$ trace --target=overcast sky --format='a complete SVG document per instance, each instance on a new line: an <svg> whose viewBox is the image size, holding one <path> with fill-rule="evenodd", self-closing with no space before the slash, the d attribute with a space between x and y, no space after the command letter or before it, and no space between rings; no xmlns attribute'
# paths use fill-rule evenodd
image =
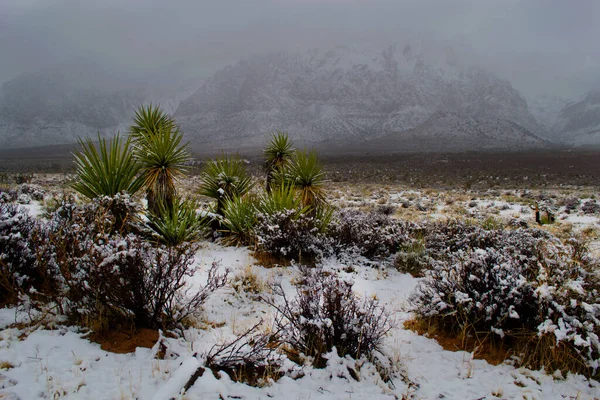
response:
<svg viewBox="0 0 600 400"><path fill-rule="evenodd" d="M453 47L462 58L490 69L526 92L577 93L600 86L600 0L298 0L0 0L0 83L26 72L69 64L89 64L116 71L124 76L153 74L157 76L206 77L221 68L251 54L280 50L297 50L366 43L383 46L387 43L423 41Z"/></svg>

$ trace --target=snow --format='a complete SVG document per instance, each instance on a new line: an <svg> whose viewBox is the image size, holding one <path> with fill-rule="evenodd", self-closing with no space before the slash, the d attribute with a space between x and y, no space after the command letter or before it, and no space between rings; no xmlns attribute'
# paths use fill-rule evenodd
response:
<svg viewBox="0 0 600 400"><path fill-rule="evenodd" d="M213 345L230 339L260 319L268 321L273 312L266 305L243 293L237 293L229 287L221 289L210 298L205 307L205 319L216 324L202 329L189 328L182 339L166 339L172 355L163 360L155 359L156 349L139 348L132 354L116 354L103 351L98 344L89 342L77 328L63 327L56 330L37 329L27 335L27 330L11 327L15 320L24 321L26 317L14 309L0 309L0 362L8 361L15 367L0 371L0 380L6 387L0 390L0 399L12 393L22 399L49 398L82 399L168 399L172 398L203 399L233 398L254 399L272 398L277 399L359 399L414 398L425 399L506 398L557 399L570 398L591 399L600 393L600 383L573 375L559 381L542 372L515 368L507 363L493 366L463 351L454 352L445 350L435 341L403 328L402 322L411 317L406 300L419 280L392 269L366 267L358 260L353 261L352 272L340 260L331 259L324 261L323 268L355 281L354 289L361 296L376 296L392 313L397 325L385 339L382 351L392 360L393 367L406 378L395 377L392 386L384 383L372 364L340 357L330 352L326 369L315 369L309 366L298 367L304 375L297 380L287 376L260 389L232 381L224 372L214 375L208 369L182 398L179 391L201 364L204 356ZM298 271L296 266L268 269L258 265L247 248L225 247L215 243L205 243L197 253L198 273L189 280L190 286L206 284L206 273L213 261L219 261L222 268L230 268L232 276L250 267L265 282L281 280L287 293L294 294L292 283ZM358 371L359 382L349 375L349 368Z"/></svg>

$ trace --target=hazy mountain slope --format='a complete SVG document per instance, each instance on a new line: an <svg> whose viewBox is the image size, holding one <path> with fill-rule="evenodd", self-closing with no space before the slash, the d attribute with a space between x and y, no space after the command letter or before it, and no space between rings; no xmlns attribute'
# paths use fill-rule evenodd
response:
<svg viewBox="0 0 600 400"><path fill-rule="evenodd" d="M418 129L438 112L452 113L452 119L465 122L474 121L479 128L492 126L500 120L504 126L518 126L503 132L493 131L504 136L497 140L488 134L485 138L464 139L465 149L486 148L494 142L503 143L502 148L512 148L545 146L545 142L530 133L524 142L520 136L522 132L538 132L541 127L527 109L527 103L511 85L478 68L465 68L458 66L456 60L442 60L428 59L423 55L414 55L409 47L401 51L392 46L382 51L369 51L340 48L327 52L314 51L301 54L280 53L254 57L223 69L211 78L192 96L181 103L175 115L183 130L198 144L217 145L263 143L267 134L276 129L288 131L295 140L314 142L326 140L367 140L407 131L424 132L420 135L414 136L414 140L425 139L426 129ZM450 125L438 123L435 128L441 139L452 141L455 135L471 135L478 127L457 131Z"/></svg>
<svg viewBox="0 0 600 400"><path fill-rule="evenodd" d="M0 90L0 146L4 148L59 144L76 142L79 137L96 136L97 132L104 136L112 135L118 131L125 132L137 107L142 104L151 102L162 105L168 112L174 112L182 99L194 92L185 93L185 89L169 89L151 88L140 84L128 87L120 82L107 83L92 80L93 73L73 74L66 71L46 71L40 73L24 75L5 83ZM127 87L120 90L120 86Z"/></svg>
<svg viewBox="0 0 600 400"><path fill-rule="evenodd" d="M555 129L560 132L564 141L576 147L583 146L600 146L600 91L591 92L586 95L579 101L567 104L560 112Z"/></svg>

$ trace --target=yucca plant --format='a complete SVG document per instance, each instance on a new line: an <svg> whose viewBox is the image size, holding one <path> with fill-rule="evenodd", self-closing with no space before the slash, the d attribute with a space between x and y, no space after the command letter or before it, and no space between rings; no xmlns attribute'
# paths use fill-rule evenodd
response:
<svg viewBox="0 0 600 400"><path fill-rule="evenodd" d="M265 167L267 172L266 181L266 191L270 192L274 176L284 168L288 164L294 153L293 150L293 145L287 133L278 131L273 134L270 141L267 145L263 152L265 159Z"/></svg>
<svg viewBox="0 0 600 400"><path fill-rule="evenodd" d="M266 215L274 215L279 212L291 210L295 210L294 216L298 217L309 212L311 208L307 206L303 206L300 199L297 195L293 186L289 185L284 182L280 182L278 186L269 193L264 194L259 200L256 206L259 213Z"/></svg>
<svg viewBox="0 0 600 400"><path fill-rule="evenodd" d="M277 181L293 186L297 192L301 202L304 206L311 207L314 212L318 206L326 202L326 197L324 184L326 175L320 163L314 150L308 152L304 151L297 151L289 163L276 177Z"/></svg>
<svg viewBox="0 0 600 400"><path fill-rule="evenodd" d="M152 231L159 242L172 246L176 246L186 242L193 242L199 239L204 227L204 223L197 213L198 204L194 200L177 198L170 203L160 202L156 203L156 209L149 212L147 225Z"/></svg>
<svg viewBox="0 0 600 400"><path fill-rule="evenodd" d="M182 144L183 135L172 118L158 107L150 105L136 111L134 122L130 129L130 135L133 140L136 158L141 165L141 178L146 189L146 195L149 209L155 213L158 211L158 203L162 202L169 206L174 200L176 196L175 182L186 173L186 165L191 158L187 148L189 143Z"/></svg>
<svg viewBox="0 0 600 400"><path fill-rule="evenodd" d="M333 219L334 208L327 204L322 204L317 206L315 210L314 215L315 226L319 233L326 233L328 230L331 223Z"/></svg>
<svg viewBox="0 0 600 400"><path fill-rule="evenodd" d="M174 119L170 115L166 113L159 107L155 107L151 104L147 106L141 106L135 111L135 115L133 120L133 124L130 128L130 134L134 141L139 142L148 139L156 134L161 128L168 126L176 126Z"/></svg>
<svg viewBox="0 0 600 400"><path fill-rule="evenodd" d="M103 196L113 197L119 193L124 192L135 194L143 184L142 179L135 178L140 170L140 166L132 155L130 138L123 142L118 134L112 139L107 141L98 135L98 146L89 138L78 140L82 150L74 154L75 160L77 180L71 185L73 189L89 199L93 199Z"/></svg>
<svg viewBox="0 0 600 400"><path fill-rule="evenodd" d="M216 213L224 217L225 200L229 199L234 199L242 196L249 192L253 185L252 178L246 169L244 162L237 156L230 156L222 155L221 157L208 162L202 170L200 175L202 182L199 193L217 200Z"/></svg>
<svg viewBox="0 0 600 400"><path fill-rule="evenodd" d="M257 219L256 213L257 211L257 201L255 197L251 195L247 195L242 197L238 197L233 199L226 199L224 205L224 213L225 217L222 222L223 230L227 235L223 240L230 245L251 245L254 237L253 232Z"/></svg>

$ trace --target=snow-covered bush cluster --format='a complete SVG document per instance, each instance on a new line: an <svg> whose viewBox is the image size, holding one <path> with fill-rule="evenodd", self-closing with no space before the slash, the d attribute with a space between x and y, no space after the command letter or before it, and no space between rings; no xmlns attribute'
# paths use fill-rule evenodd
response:
<svg viewBox="0 0 600 400"><path fill-rule="evenodd" d="M295 260L312 260L331 254L331 241L323 231L323 222L318 217L303 213L299 213L297 209L286 209L272 213L259 213L254 231L258 248L279 257Z"/></svg>
<svg viewBox="0 0 600 400"><path fill-rule="evenodd" d="M210 270L207 287L183 299L186 277L194 274L193 260L197 249L195 245L165 246L143 240L142 228L136 217L140 207L125 194L111 198L103 197L81 206L65 202L53 213L48 221L35 222L15 206L2 206L0 228L2 232L1 240L6 242L1 251L2 275L9 272L14 279L5 283L17 295L8 300L14 301L19 296L31 296L34 300L54 303L61 312L84 321L103 321L106 325L129 322L138 327L159 328L173 328L203 303L209 293L225 284L227 273L219 274L216 265Z"/></svg>
<svg viewBox="0 0 600 400"><path fill-rule="evenodd" d="M598 273L581 244L576 242L564 243L542 231L525 229L488 231L458 223L441 225L428 233L427 246L430 268L411 299L418 317L434 321L447 330L466 329L476 332L490 332L499 336L512 338L528 335L539 339L551 335L552 343L572 350L579 358L579 372L593 375L598 373L600 350L600 281ZM559 363L545 366L561 368Z"/></svg>
<svg viewBox="0 0 600 400"><path fill-rule="evenodd" d="M0 203L6 203L17 202L21 204L30 204L32 200L38 201L43 200L45 192L40 186L28 183L22 183L17 187L12 189L0 190Z"/></svg>
<svg viewBox="0 0 600 400"><path fill-rule="evenodd" d="M366 213L358 210L347 209L339 211L334 217L329 232L338 250L361 255L368 258L387 257L397 252L400 246L411 241L409 233L416 229L416 225L403 221L395 220L385 213L375 212Z"/></svg>
<svg viewBox="0 0 600 400"><path fill-rule="evenodd" d="M599 214L600 212L600 204L594 200L588 200L581 206L581 210L582 210L584 214Z"/></svg>
<svg viewBox="0 0 600 400"><path fill-rule="evenodd" d="M36 257L29 238L37 226L35 219L29 216L27 211L14 204L0 204L0 305L16 302L21 288L27 292L33 284Z"/></svg>
<svg viewBox="0 0 600 400"><path fill-rule="evenodd" d="M387 258L395 254L404 247L410 247L414 241L413 234L420 229L418 225L410 222L394 219L385 213L375 211L367 212L351 209L344 209L333 213L330 218L322 218L308 214L298 214L298 210L285 210L271 214L261 214L258 218L258 223L255 229L258 244L261 249L276 255L297 260L301 257L305 259L317 259L333 255L357 255L372 259L382 259Z"/></svg>
<svg viewBox="0 0 600 400"><path fill-rule="evenodd" d="M384 308L380 307L377 300L370 298L360 301L352 290L353 282L341 279L337 276L324 274L323 270L304 268L303 273L303 281L297 288L296 298L292 300L287 299L281 286L274 285L275 297L266 300L279 311L279 318L275 320L281 335L280 341L299 353L313 358L313 364L322 367L327 362L322 356L335 348L340 356L348 355L354 358L371 357L378 351L384 336L391 329L392 325L388 315Z"/></svg>

